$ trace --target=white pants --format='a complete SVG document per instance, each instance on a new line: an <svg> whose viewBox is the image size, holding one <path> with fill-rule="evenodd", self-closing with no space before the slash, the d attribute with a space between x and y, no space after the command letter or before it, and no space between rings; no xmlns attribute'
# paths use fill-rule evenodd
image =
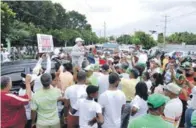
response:
<svg viewBox="0 0 196 128"><path fill-rule="evenodd" d="M82 63L84 59L84 57L82 56L78 58L72 58L72 65L75 66L79 66L81 68L82 67Z"/></svg>

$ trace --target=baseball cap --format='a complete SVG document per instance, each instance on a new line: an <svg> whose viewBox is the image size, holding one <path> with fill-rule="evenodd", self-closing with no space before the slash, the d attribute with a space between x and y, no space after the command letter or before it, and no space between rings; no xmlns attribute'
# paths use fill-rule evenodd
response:
<svg viewBox="0 0 196 128"><path fill-rule="evenodd" d="M113 58L109 58L108 61L114 62L114 59Z"/></svg>
<svg viewBox="0 0 196 128"><path fill-rule="evenodd" d="M128 68L127 71L128 74L133 73L133 75L137 78L139 75L139 71L136 69L132 69Z"/></svg>
<svg viewBox="0 0 196 128"><path fill-rule="evenodd" d="M76 44L78 42L84 42L84 40L78 37L78 38L75 39Z"/></svg>
<svg viewBox="0 0 196 128"><path fill-rule="evenodd" d="M150 61L157 63L156 64L160 66L161 66L161 64L159 60L155 58Z"/></svg>
<svg viewBox="0 0 196 128"><path fill-rule="evenodd" d="M109 69L109 65L105 64L101 66L101 70L102 69L106 71Z"/></svg>
<svg viewBox="0 0 196 128"><path fill-rule="evenodd" d="M129 66L129 64L125 63L121 63L119 67L122 69L127 70Z"/></svg>
<svg viewBox="0 0 196 128"><path fill-rule="evenodd" d="M174 83L170 83L166 85L165 84L164 89L165 89L177 95L180 93L181 89L179 86Z"/></svg>
<svg viewBox="0 0 196 128"><path fill-rule="evenodd" d="M155 109L160 107L164 105L169 99L165 96L161 94L153 94L149 96L147 101L149 108L154 108Z"/></svg>
<svg viewBox="0 0 196 128"><path fill-rule="evenodd" d="M95 65L91 64L87 66L83 69L86 71L93 71L94 70L94 66Z"/></svg>

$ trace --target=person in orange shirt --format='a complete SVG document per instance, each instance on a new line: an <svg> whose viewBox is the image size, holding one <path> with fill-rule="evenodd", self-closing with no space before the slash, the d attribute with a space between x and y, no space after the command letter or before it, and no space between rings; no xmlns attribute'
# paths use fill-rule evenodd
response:
<svg viewBox="0 0 196 128"><path fill-rule="evenodd" d="M74 84L74 79L72 73L72 64L71 63L67 63L63 65L64 69L63 71L62 67L58 70L60 70L60 74L59 76L61 83L61 88L63 93L66 89L68 87Z"/></svg>

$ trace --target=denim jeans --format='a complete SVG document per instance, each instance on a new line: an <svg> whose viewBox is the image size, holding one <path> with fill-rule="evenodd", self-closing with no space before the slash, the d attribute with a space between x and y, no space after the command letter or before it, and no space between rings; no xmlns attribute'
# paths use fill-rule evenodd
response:
<svg viewBox="0 0 196 128"><path fill-rule="evenodd" d="M186 128L194 128L191 123L191 117L194 110L195 109L187 108L186 112L185 113L185 124Z"/></svg>

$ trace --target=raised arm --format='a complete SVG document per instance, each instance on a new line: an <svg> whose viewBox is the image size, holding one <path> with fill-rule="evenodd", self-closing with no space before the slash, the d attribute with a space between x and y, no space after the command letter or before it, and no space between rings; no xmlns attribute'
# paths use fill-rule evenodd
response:
<svg viewBox="0 0 196 128"><path fill-rule="evenodd" d="M45 73L50 73L51 69L51 62L50 55L49 54L45 55L47 56L47 65Z"/></svg>

